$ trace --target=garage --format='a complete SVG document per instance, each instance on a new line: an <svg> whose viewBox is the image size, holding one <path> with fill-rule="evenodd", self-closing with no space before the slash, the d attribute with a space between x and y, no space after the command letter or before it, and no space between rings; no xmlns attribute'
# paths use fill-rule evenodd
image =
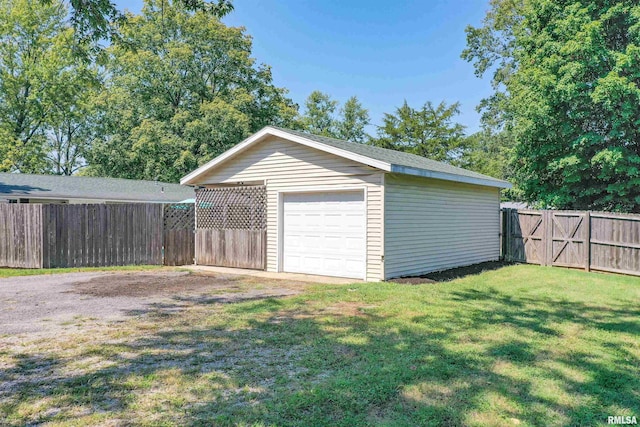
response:
<svg viewBox="0 0 640 427"><path fill-rule="evenodd" d="M363 191L342 192L292 193L283 195L282 202L282 270L286 272L303 273L364 279L366 270L366 207Z"/></svg>
<svg viewBox="0 0 640 427"><path fill-rule="evenodd" d="M397 277L417 275L496 260L500 257L500 190L511 186L507 182L413 154L275 127L267 126L183 178L180 184L196 186L196 264L216 265L379 281ZM229 194L224 197L207 197L216 194Z"/></svg>

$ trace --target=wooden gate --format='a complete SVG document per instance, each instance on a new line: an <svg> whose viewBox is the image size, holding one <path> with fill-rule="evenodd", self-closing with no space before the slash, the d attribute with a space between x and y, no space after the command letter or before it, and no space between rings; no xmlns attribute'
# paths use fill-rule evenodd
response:
<svg viewBox="0 0 640 427"><path fill-rule="evenodd" d="M196 264L259 269L266 269L266 186L242 186L240 187L229 187L200 189L196 191L196 219L195 252Z"/></svg>
<svg viewBox="0 0 640 427"><path fill-rule="evenodd" d="M164 265L171 266L186 265L190 265L194 263L195 238L195 208L194 204L166 204L164 207L164 213L163 217L164 225L163 241L164 257Z"/></svg>
<svg viewBox="0 0 640 427"><path fill-rule="evenodd" d="M547 244L548 244L546 265L569 267L588 268L588 244L589 238L588 233L589 229L588 225L588 213L580 212L545 211L548 217L549 234Z"/></svg>
<svg viewBox="0 0 640 427"><path fill-rule="evenodd" d="M543 212L535 211L526 211L506 210L504 218L506 227L506 232L505 257L507 261L520 262L526 262L534 264L544 264L545 256L544 233L545 229L544 225L545 219Z"/></svg>
<svg viewBox="0 0 640 427"><path fill-rule="evenodd" d="M503 214L505 231L504 254L505 260L550 266L589 268L590 212L574 211L552 211L518 210L506 209Z"/></svg>

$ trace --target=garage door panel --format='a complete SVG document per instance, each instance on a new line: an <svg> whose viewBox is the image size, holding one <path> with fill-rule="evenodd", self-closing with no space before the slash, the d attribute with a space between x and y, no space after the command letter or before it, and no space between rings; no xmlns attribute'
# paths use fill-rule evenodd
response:
<svg viewBox="0 0 640 427"><path fill-rule="evenodd" d="M358 249L362 248L364 243L362 238L347 238L345 239L346 243L346 248L350 250L351 249Z"/></svg>
<svg viewBox="0 0 640 427"><path fill-rule="evenodd" d="M283 201L283 271L357 278L364 277L366 265L366 211L363 191L297 194L285 194Z"/></svg>
<svg viewBox="0 0 640 427"><path fill-rule="evenodd" d="M347 260L347 266L346 264L347 269L355 274L361 271L361 260L357 259L359 260Z"/></svg>
<svg viewBox="0 0 640 427"><path fill-rule="evenodd" d="M287 236L284 238L284 242L283 242L286 247L295 248L300 247L300 236Z"/></svg>

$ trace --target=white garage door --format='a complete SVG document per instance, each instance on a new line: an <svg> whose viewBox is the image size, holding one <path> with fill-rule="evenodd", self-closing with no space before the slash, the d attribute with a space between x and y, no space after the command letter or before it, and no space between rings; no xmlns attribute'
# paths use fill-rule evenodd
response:
<svg viewBox="0 0 640 427"><path fill-rule="evenodd" d="M285 194L283 201L283 258L282 267L284 272L292 272L364 279L366 264L366 211L363 191L353 191L351 192L333 192L294 194Z"/></svg>

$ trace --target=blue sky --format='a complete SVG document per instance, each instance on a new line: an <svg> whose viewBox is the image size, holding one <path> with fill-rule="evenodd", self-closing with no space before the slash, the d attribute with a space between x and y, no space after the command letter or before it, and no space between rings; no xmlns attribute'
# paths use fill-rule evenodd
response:
<svg viewBox="0 0 640 427"><path fill-rule="evenodd" d="M380 123L383 113L392 111L406 99L411 106L418 107L427 101L461 102L461 113L457 120L467 127L467 134L479 130L479 114L474 110L480 100L491 93L489 78L479 79L473 73L473 67L459 57L465 46L465 26L479 25L488 7L488 0L434 0L393 2L354 0L319 0L315 1L285 0L234 0L235 11L223 19L227 25L244 26L254 42L253 56L259 61L271 65L275 83L290 90L290 97L301 105L310 92L317 89L327 93L342 103L350 96L356 95L369 111L373 124ZM116 0L118 6L136 13L140 10L143 1Z"/></svg>

